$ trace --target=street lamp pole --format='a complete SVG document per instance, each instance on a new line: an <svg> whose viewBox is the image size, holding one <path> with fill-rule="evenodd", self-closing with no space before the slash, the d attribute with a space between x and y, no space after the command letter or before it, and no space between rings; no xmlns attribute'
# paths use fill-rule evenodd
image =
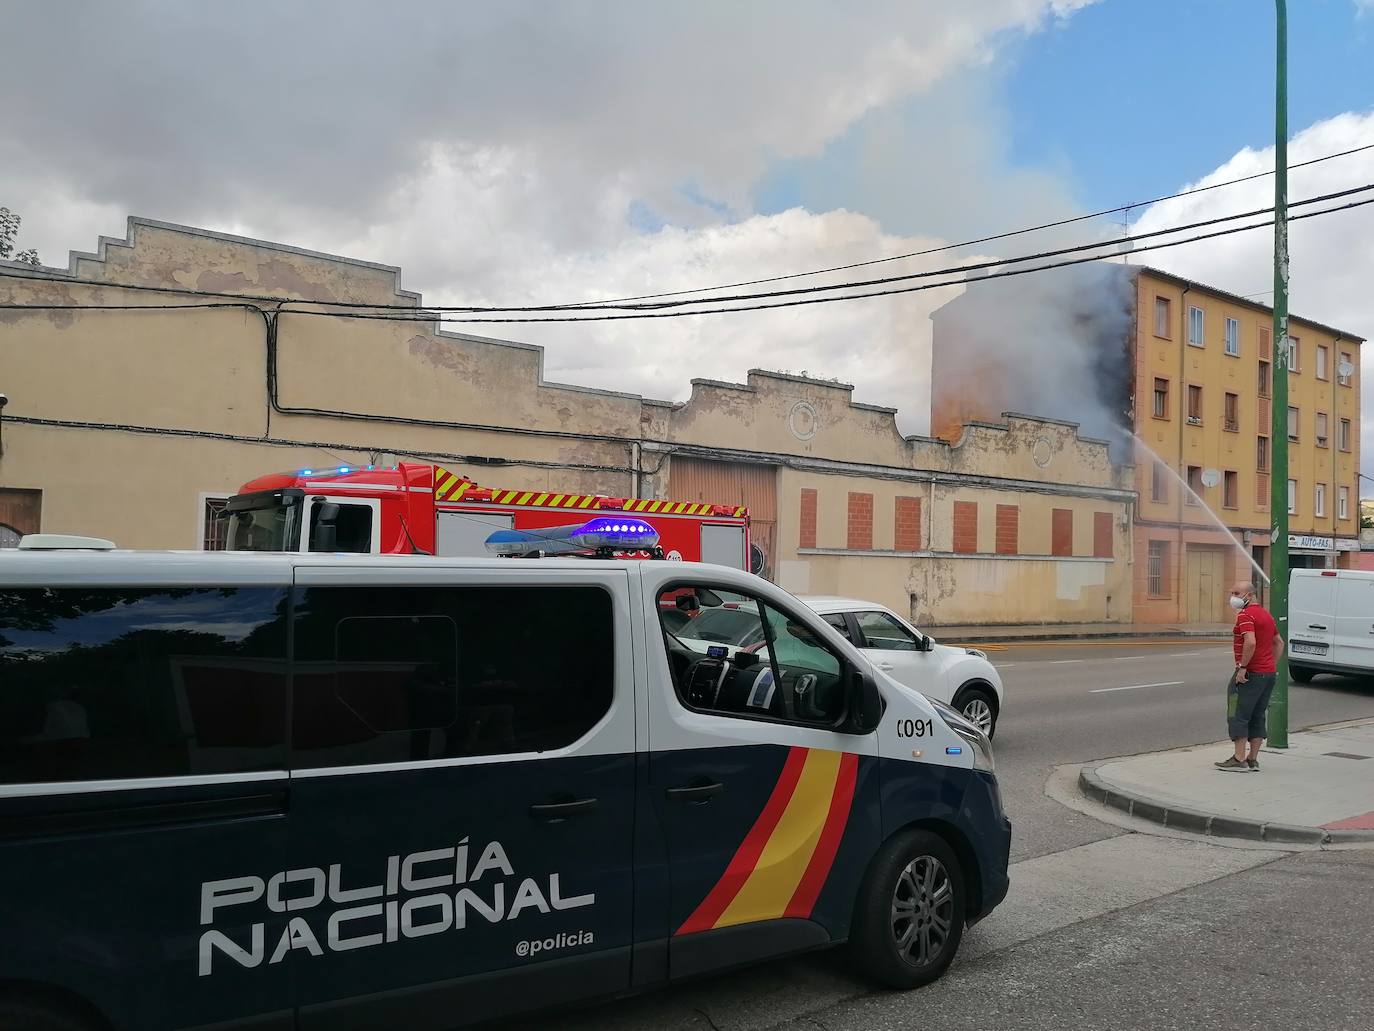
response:
<svg viewBox="0 0 1374 1031"><path fill-rule="evenodd" d="M1274 228L1274 292L1272 338L1273 345L1272 424L1271 431L1274 455L1271 488L1271 521L1270 608L1285 643L1289 639L1288 614L1289 573L1288 536L1288 377L1289 373L1288 310L1289 267L1287 201L1287 72L1286 68L1287 34L1286 0L1276 0L1275 183ZM1276 681L1269 708L1269 745L1278 748L1288 748L1288 665L1285 647L1278 652Z"/></svg>

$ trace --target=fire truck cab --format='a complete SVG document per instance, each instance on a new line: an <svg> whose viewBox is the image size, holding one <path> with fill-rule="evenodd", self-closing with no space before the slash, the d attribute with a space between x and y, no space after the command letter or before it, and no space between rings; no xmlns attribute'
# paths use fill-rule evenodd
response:
<svg viewBox="0 0 1374 1031"><path fill-rule="evenodd" d="M740 506L484 487L439 465L403 462L393 466L309 468L260 477L244 485L226 506L228 550L266 552L363 553L421 553L451 557L483 557L492 554L487 542L500 531L518 531L531 542L527 554L544 554L543 535L562 541L593 521L622 516L651 521L666 559L717 564L762 573L763 553L750 545L748 509ZM518 549L507 547L502 554L520 554Z"/></svg>

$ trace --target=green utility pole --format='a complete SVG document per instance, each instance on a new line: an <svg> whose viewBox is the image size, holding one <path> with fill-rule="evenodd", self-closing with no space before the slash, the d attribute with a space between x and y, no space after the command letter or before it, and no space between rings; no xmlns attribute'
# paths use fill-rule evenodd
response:
<svg viewBox="0 0 1374 1031"><path fill-rule="evenodd" d="M1286 124L1287 120L1286 43L1287 31L1286 0L1276 0L1275 200L1274 211L1274 261L1272 425L1273 459L1271 490L1271 518L1270 609L1285 643L1289 638L1288 613L1289 575L1288 536L1288 378L1289 372L1288 313L1289 257L1288 249ZM1286 647L1278 653L1276 682L1269 708L1269 745L1278 748L1288 748L1288 667Z"/></svg>

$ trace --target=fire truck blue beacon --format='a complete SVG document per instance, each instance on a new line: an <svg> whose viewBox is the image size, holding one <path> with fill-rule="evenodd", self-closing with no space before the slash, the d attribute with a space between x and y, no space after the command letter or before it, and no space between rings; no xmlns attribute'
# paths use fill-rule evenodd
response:
<svg viewBox="0 0 1374 1031"><path fill-rule="evenodd" d="M848 616L825 615L743 568L667 559L652 514L599 511L548 518L549 526L484 527L488 556L320 553L304 550L173 553L133 552L82 538L28 538L0 553L0 880L9 886L0 927L0 1026L10 1029L331 1031L341 1027L442 1028L635 992L777 956L837 947L874 983L908 989L936 980L955 957L964 931L1006 897L1011 826L1002 809L989 736L955 710L886 674L854 644Z"/></svg>

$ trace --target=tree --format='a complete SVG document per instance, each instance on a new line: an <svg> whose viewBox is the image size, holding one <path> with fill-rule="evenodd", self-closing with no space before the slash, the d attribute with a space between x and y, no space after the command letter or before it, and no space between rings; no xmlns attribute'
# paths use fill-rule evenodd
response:
<svg viewBox="0 0 1374 1031"><path fill-rule="evenodd" d="M0 207L0 259L10 259L22 263L37 266L41 264L39 257L35 249L31 248L14 253L15 242L23 219L6 207Z"/></svg>

